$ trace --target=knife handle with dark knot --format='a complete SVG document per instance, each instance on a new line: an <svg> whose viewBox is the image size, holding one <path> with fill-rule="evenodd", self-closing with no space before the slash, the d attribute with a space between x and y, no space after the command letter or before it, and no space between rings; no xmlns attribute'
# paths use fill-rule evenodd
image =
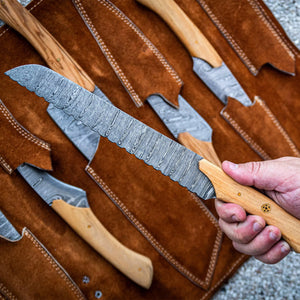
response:
<svg viewBox="0 0 300 300"><path fill-rule="evenodd" d="M9 25L26 38L39 53L48 65L52 69L88 90L93 92L95 88L95 84L87 74L68 53L48 31L43 26L33 15L16 0L0 0L0 18Z"/></svg>
<svg viewBox="0 0 300 300"><path fill-rule="evenodd" d="M198 28L188 17L177 4L172 0L135 0L138 2L146 6L155 12L163 18L165 22L169 25L188 50L192 57L196 57L204 60L209 63L213 68L222 66L222 59L210 43L203 34Z"/></svg>

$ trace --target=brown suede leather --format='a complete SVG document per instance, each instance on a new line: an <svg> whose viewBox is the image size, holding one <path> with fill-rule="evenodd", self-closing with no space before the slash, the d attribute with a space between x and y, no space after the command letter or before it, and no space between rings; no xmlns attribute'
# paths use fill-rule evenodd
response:
<svg viewBox="0 0 300 300"><path fill-rule="evenodd" d="M290 47L286 41L286 35L277 29L278 27L267 13L263 5L262 1L253 0L245 1L241 5L240 1L231 1L225 5L223 1L205 0L197 0L202 7L239 56L252 73L256 75L264 64L268 63L282 71L290 73L295 73L295 56L297 53L293 47Z"/></svg>
<svg viewBox="0 0 300 300"><path fill-rule="evenodd" d="M205 202L206 207L186 190L109 142L102 137L96 156L89 165L87 161L56 126L46 112L47 103L9 79L3 72L18 65L29 63L45 64L32 47L20 35L5 27L0 29L1 52L0 79L0 98L18 121L31 132L50 144L53 169L52 176L86 190L91 208L106 228L124 244L134 250L150 257L154 267L154 281L149 291L138 287L109 264L70 229L39 197L15 171L10 175L0 169L1 192L3 196L0 201L0 208L19 231L25 226L29 227L70 275L88 299L94 299L95 291L100 290L103 294L102 299L208 299L230 275L248 258L236 252L225 236L221 242L212 201ZM228 159L238 162L261 159L220 115L223 106L192 71L192 62L186 50L169 28L158 16L132 0L114 0L115 4L139 27L171 64L184 82L182 95L210 124L214 130L213 139L216 150L221 160ZM74 7L71 1L42 0L31 3L32 12L88 73L114 104L155 129L170 137L171 135L147 103L138 109L120 82L101 50ZM177 1L207 36L253 100L256 94L263 99L296 145L300 146L299 118L295 112L299 110L299 83L300 63L296 59L296 77L289 76L269 66L263 67L256 78L252 75L197 2L193 0ZM145 90L133 85L138 97L143 101L152 90L150 83L161 61L150 58L155 54L148 52L144 46L142 53L150 61L143 67L149 70L150 81L145 86ZM21 162L19 158L33 161L37 146L30 142L23 150L19 146L10 163L15 167ZM167 97L173 100L180 87L169 74L165 73L164 84L159 91L163 93L169 93L170 86L174 88ZM120 52L132 47L130 42L126 43L127 31L117 31L113 25L107 30L115 40L119 39L125 42ZM112 54L118 60L131 83L136 66L124 64L125 55ZM8 142L13 132L9 127L2 134ZM22 262L22 255L15 255L12 259ZM81 281L86 274L90 279L89 284ZM234 29L239 27L228 16ZM17 144L23 142L21 138L12 142ZM252 42L256 38L254 34L249 36ZM14 294L14 286L8 289ZM257 22L255 17L248 22ZM101 13L94 11L96 17ZM261 30L270 30L262 26ZM39 159L34 162L41 165ZM257 49L249 48L253 52Z"/></svg>
<svg viewBox="0 0 300 300"><path fill-rule="evenodd" d="M62 294L64 299L86 299L85 297L74 281L69 276L69 275L48 251L26 227L22 232L22 238L18 241L13 242L5 239L0 236L0 251L1 255L0 266L0 293L7 299L26 299L30 300L35 299L61 299Z"/></svg>
<svg viewBox="0 0 300 300"><path fill-rule="evenodd" d="M294 156L299 157L300 155L299 151L293 142L279 122L276 117L267 106L263 100L257 97L254 104L248 107L243 106L240 102L230 98L226 107L221 113L224 118L239 132L245 141L251 145L252 149L255 149L258 154L265 160L278 158L284 156Z"/></svg>

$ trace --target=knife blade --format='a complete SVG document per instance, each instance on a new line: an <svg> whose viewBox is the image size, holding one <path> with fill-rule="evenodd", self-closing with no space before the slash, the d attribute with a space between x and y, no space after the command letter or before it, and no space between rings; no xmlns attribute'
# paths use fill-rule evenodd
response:
<svg viewBox="0 0 300 300"><path fill-rule="evenodd" d="M45 28L31 13L16 0L2 0L0 3L0 18L27 39L43 58L50 68L80 85L86 89L94 93L99 97L109 101L102 91L97 87L93 81L81 67L59 43ZM60 125L63 127L65 131L73 137L72 142L81 152L85 152L85 155L88 160L92 159L98 147L100 137L79 122L74 120L69 116L60 111L58 112ZM82 140L83 137L87 138L90 143L88 151L84 146L85 144ZM49 112L50 109L53 114L56 109L55 107L49 106L47 110Z"/></svg>
<svg viewBox="0 0 300 300"><path fill-rule="evenodd" d="M248 213L261 216L265 219L266 223L278 227L281 231L283 237L296 252L300 252L300 221L285 211L272 200L253 188L240 185L224 173L221 169L190 150L156 131L107 102L100 99L96 101L96 96L64 77L45 67L38 65L25 65L10 70L5 73L12 79L36 94L81 122L99 134L135 156L189 190L203 199L217 198L224 201L241 205Z"/></svg>
<svg viewBox="0 0 300 300"><path fill-rule="evenodd" d="M15 241L13 242L19 241L22 237L15 228L6 217L0 209L0 237L2 237L10 241Z"/></svg>
<svg viewBox="0 0 300 300"><path fill-rule="evenodd" d="M216 165L221 166L221 163L215 150L212 141L212 133L213 131L209 124L205 121L181 95L178 96L178 109L170 105L159 95L152 95L147 98L148 103L158 115L175 138L183 145Z"/></svg>
<svg viewBox="0 0 300 300"><path fill-rule="evenodd" d="M237 100L245 106L250 106L253 104L237 80L214 48L199 29L173 0L135 0L138 2L146 6L157 13L167 23L182 42L185 45L192 57L193 63L193 70L206 85L219 99L226 106L228 96Z"/></svg>
<svg viewBox="0 0 300 300"><path fill-rule="evenodd" d="M45 202L55 210L71 227L76 232L99 253L126 276L141 286L148 289L151 285L153 274L152 262L149 258L131 250L122 244L108 232L93 213L89 206L86 193L84 190L65 183L58 180L45 171L39 169L28 164L24 163L17 168L19 172L25 180ZM0 225L1 223L1 214L0 216Z"/></svg>

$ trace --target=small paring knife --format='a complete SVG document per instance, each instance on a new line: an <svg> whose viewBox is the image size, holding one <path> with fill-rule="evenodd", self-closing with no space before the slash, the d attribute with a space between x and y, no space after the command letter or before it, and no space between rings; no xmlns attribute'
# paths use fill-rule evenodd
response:
<svg viewBox="0 0 300 300"><path fill-rule="evenodd" d="M47 68L39 65L25 65L10 70L5 73L24 87L32 91L59 109L79 120L86 126L90 127L96 132L127 151L170 178L205 200L215 198L240 205L249 213L263 217L267 224L275 226L279 228L284 238L296 252L300 252L300 220L289 214L272 200L253 188L240 185L224 173L221 169L187 148L161 134L107 102L100 99L96 102L96 96L67 79Z"/></svg>

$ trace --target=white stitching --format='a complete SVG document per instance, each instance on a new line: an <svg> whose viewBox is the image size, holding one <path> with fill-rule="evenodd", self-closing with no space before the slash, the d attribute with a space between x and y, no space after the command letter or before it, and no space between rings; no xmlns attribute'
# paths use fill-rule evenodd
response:
<svg viewBox="0 0 300 300"><path fill-rule="evenodd" d="M9 174L12 174L13 170L12 168L5 160L1 155L0 157L0 163L3 168L6 169Z"/></svg>
<svg viewBox="0 0 300 300"><path fill-rule="evenodd" d="M266 104L260 97L256 96L255 99L258 103L265 111L271 120L278 129L281 134L286 141L293 152L294 152L295 156L299 157L300 155L300 154L297 148L287 133L281 125L278 120L275 116L267 106Z"/></svg>
<svg viewBox="0 0 300 300"><path fill-rule="evenodd" d="M87 14L80 0L75 0L78 9L81 14L90 28L92 32L100 47L104 53L108 61L109 62L124 86L127 90L138 107L142 106L143 103L126 76L123 71L118 64L103 40L100 36L98 32ZM126 16L111 3L107 1L98 0L98 2L110 11L114 13L118 17L136 33L148 47L153 53L175 81L180 86L182 85L182 81L174 70L155 47L135 26Z"/></svg>
<svg viewBox="0 0 300 300"><path fill-rule="evenodd" d="M31 233L25 229L24 234L35 246L42 254L54 269L58 274L65 282L78 299L85 299L78 288L68 277L65 273L55 261L44 249Z"/></svg>
<svg viewBox="0 0 300 300"><path fill-rule="evenodd" d="M212 253L212 257L210 261L210 265L204 281L197 277L189 271L173 257L151 234L136 218L128 209L124 204L113 192L94 170L91 166L87 166L86 170L89 174L114 203L120 208L124 215L128 218L130 222L134 224L135 226L161 255L171 264L182 274L197 285L201 287L208 287L209 282L213 274L214 266L216 260L219 247L217 247L221 240L220 233L219 229L218 232ZM197 202L202 210L207 208L202 204L202 205ZM215 221L210 215L211 220L212 220L214 225L216 225Z"/></svg>
<svg viewBox="0 0 300 300"><path fill-rule="evenodd" d="M222 114L231 125L237 132L239 132L242 137L251 147L251 148L265 160L268 160L272 158L254 141L244 130L243 131L236 121L232 118L231 117L228 112L224 111Z"/></svg>
<svg viewBox="0 0 300 300"><path fill-rule="evenodd" d="M11 115L10 113L2 103L0 103L0 111L5 117L8 121L19 134L26 139L35 144L49 151L51 150L50 145L47 143L39 139L32 134L28 132L19 125L16 121Z"/></svg>
<svg viewBox="0 0 300 300"><path fill-rule="evenodd" d="M7 289L1 281L0 283L0 290L3 291L5 297L9 297L9 300L17 300L16 296L13 295L11 291L8 290L8 287ZM3 297L2 296L2 295L0 295L1 298L0 299L7 299Z"/></svg>

